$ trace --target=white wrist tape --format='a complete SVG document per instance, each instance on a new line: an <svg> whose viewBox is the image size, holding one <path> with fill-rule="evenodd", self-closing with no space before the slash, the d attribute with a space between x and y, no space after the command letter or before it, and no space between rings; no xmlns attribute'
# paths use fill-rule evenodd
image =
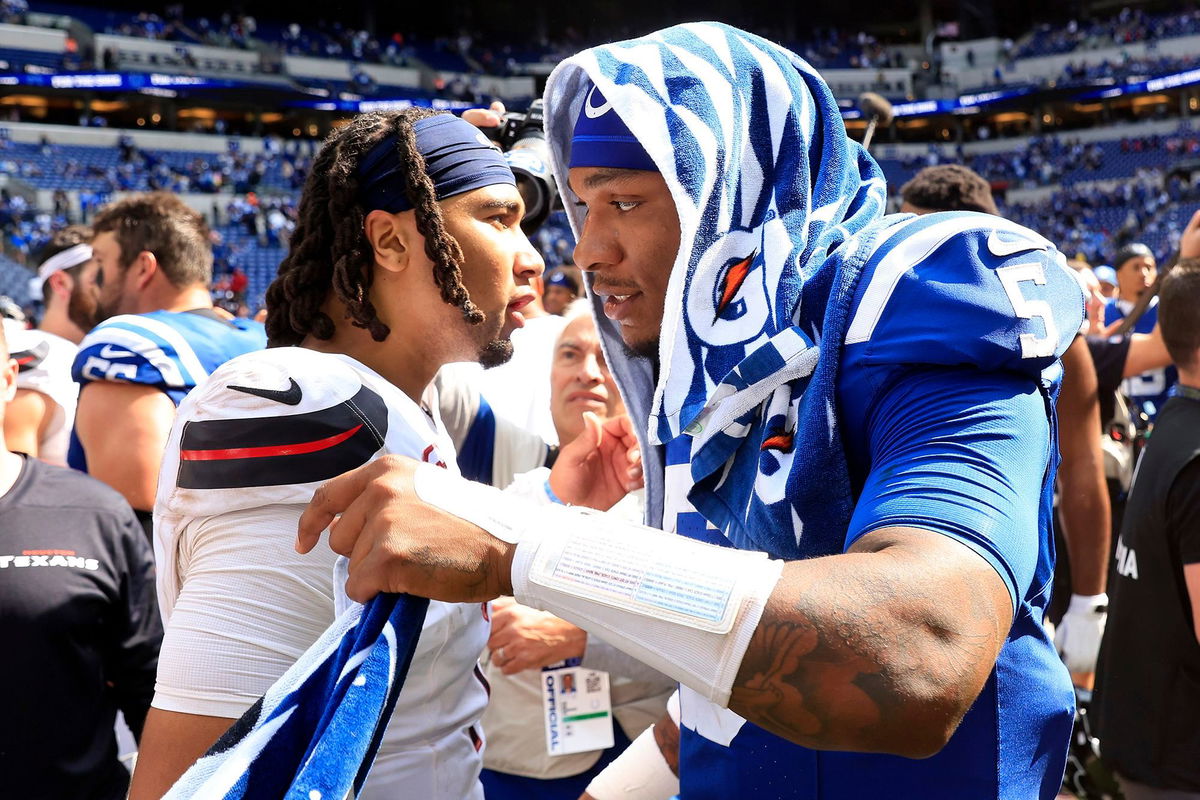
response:
<svg viewBox="0 0 1200 800"><path fill-rule="evenodd" d="M669 800L680 791L679 779L671 770L656 741L651 727L646 729L625 751L589 783L585 792L597 800Z"/></svg>
<svg viewBox="0 0 1200 800"><path fill-rule="evenodd" d="M413 485L420 499L482 528L500 540L517 545L512 568L513 594L520 603L555 613L714 702L725 707L740 664L784 564L761 553L714 546L626 522L606 514L553 505L539 507L495 489L458 478L432 465L417 468Z"/></svg>
<svg viewBox="0 0 1200 800"><path fill-rule="evenodd" d="M740 664L769 596L781 574L783 564L761 553L714 546L596 514L563 509L559 515L529 514L513 560L512 580L515 597L522 603L557 614L722 706L726 705Z"/></svg>

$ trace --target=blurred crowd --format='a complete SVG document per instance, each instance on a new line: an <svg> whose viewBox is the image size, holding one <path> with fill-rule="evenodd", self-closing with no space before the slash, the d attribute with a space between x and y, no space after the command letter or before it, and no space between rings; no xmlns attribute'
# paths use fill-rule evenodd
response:
<svg viewBox="0 0 1200 800"><path fill-rule="evenodd" d="M1193 9L1156 14L1137 8L1126 7L1112 16L1095 20L1071 20L1064 25L1043 24L1038 26L1026 42L1015 49L1012 54L1014 58L1024 58L1072 52L1076 50L1126 45L1139 42L1151 43L1159 40L1191 35L1200 32L1200 11Z"/></svg>

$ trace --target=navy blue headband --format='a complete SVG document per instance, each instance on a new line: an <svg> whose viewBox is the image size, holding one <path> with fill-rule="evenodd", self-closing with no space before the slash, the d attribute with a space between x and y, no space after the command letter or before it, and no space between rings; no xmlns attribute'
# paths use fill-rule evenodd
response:
<svg viewBox="0 0 1200 800"><path fill-rule="evenodd" d="M570 168L581 167L601 167L659 171L656 166L640 143L596 86L591 85L574 128L571 147Z"/></svg>
<svg viewBox="0 0 1200 800"><path fill-rule="evenodd" d="M515 179L503 156L476 127L450 114L443 114L419 120L413 124L417 149L425 159L427 173L433 183L438 201L488 185L504 184L515 186ZM396 214L413 208L407 197L404 176L395 135L389 135L372 148L358 165L359 199L364 211L381 210Z"/></svg>

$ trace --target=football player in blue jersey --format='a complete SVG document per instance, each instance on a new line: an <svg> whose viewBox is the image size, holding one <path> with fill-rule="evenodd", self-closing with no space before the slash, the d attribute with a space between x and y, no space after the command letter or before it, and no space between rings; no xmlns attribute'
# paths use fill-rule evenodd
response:
<svg viewBox="0 0 1200 800"><path fill-rule="evenodd" d="M213 259L207 224L200 214L169 193L133 195L107 207L94 219L92 249L99 268L96 273L98 325L82 341L71 372L81 386L75 428L68 458L70 465L103 481L121 493L149 528L161 459L176 408L185 395L217 367L236 355L266 347L263 325L215 311L210 292Z"/></svg>
<svg viewBox="0 0 1200 800"><path fill-rule="evenodd" d="M546 135L578 242L574 260L584 270L613 373L642 436L650 529L564 508L503 510L490 489L453 479L408 460L384 459L333 480L318 491L300 523L298 547L307 551L339 513L328 544L350 558L347 592L356 599L391 590L465 601L505 594L566 618L680 681L677 750L666 722L638 741L587 791L596 798L850 798L1054 798L1061 780L1075 704L1068 675L1042 625L1054 559L1050 528L1060 357L1081 326L1085 298L1060 253L1040 235L993 216L969 212L884 216L883 174L865 150L847 138L833 94L805 61L756 35L705 22L588 50L560 64L546 84Z"/></svg>
<svg viewBox="0 0 1200 800"><path fill-rule="evenodd" d="M1108 302L1104 310L1104 325L1111 326L1128 316L1143 294L1153 285L1158 274L1156 259L1148 246L1140 243L1131 243L1121 248L1114 256L1112 265L1116 272L1119 290L1118 296ZM1126 379L1122 386L1124 392L1151 423L1170 394L1178 379L1178 373L1173 365L1162 368L1152 369ZM1134 325L1134 333L1149 334L1153 332L1158 320L1158 298L1155 297Z"/></svg>

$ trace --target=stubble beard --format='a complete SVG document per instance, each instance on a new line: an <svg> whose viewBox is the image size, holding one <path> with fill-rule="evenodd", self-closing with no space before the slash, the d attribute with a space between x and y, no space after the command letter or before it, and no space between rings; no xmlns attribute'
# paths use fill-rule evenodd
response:
<svg viewBox="0 0 1200 800"><path fill-rule="evenodd" d="M622 348L626 356L630 358L643 359L652 361L656 361L659 355L660 341L657 337L646 341L629 343L622 336L620 340Z"/></svg>

